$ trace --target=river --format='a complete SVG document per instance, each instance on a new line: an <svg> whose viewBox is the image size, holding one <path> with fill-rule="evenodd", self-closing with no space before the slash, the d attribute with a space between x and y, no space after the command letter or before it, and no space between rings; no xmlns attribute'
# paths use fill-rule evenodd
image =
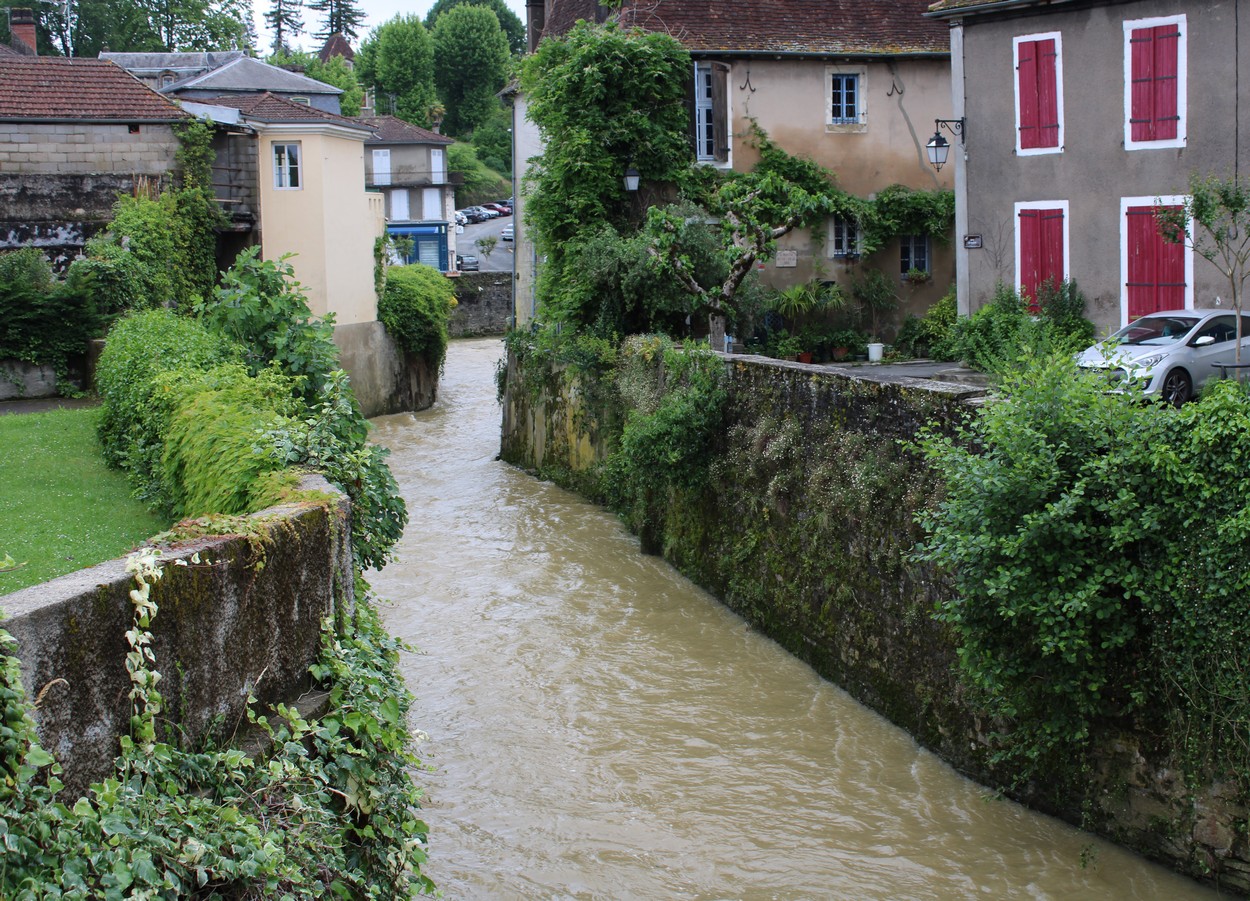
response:
<svg viewBox="0 0 1250 901"><path fill-rule="evenodd" d="M990 795L765 638L658 558L645 556L613 515L496 460L501 425L493 378L502 342L477 339L452 342L436 405L428 411L374 419L374 440L392 449L391 463L411 516L395 562L372 576L389 628L419 650L403 659L405 678L417 697L412 720L430 738L422 746L430 860L426 871L450 899L1172 899L1216 897L1214 893L1083 832Z"/></svg>

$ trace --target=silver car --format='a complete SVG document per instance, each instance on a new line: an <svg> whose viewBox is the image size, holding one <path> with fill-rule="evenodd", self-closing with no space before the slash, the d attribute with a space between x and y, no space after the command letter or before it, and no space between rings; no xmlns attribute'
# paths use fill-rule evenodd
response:
<svg viewBox="0 0 1250 901"><path fill-rule="evenodd" d="M1161 396L1163 400L1178 406L1188 400L1211 378L1231 373L1236 357L1236 315L1227 309L1189 309L1156 312L1138 319L1081 353L1076 360L1082 368L1107 371L1112 380L1122 387L1128 382L1140 385L1144 394ZM1250 366L1250 315L1242 315L1242 362Z"/></svg>

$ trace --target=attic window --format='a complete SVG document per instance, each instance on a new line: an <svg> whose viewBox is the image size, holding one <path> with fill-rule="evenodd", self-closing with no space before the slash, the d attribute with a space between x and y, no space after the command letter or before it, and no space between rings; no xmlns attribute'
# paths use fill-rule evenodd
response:
<svg viewBox="0 0 1250 901"><path fill-rule="evenodd" d="M140 124L128 124L128 134L140 134Z"/></svg>
<svg viewBox="0 0 1250 901"><path fill-rule="evenodd" d="M306 105L311 105L309 97L293 97L290 98L292 102L299 103Z"/></svg>

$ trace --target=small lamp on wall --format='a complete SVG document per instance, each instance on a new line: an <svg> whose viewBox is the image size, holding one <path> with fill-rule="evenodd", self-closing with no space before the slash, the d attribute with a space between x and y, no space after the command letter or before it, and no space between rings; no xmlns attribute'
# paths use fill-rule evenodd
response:
<svg viewBox="0 0 1250 901"><path fill-rule="evenodd" d="M950 144L941 133L942 128L946 128L953 136L959 137L961 146L964 142L964 134L965 120L962 118L954 120L935 119L935 132L926 146L929 162L938 172L947 162L950 148Z"/></svg>
<svg viewBox="0 0 1250 901"><path fill-rule="evenodd" d="M624 176L624 185L627 192L637 192L639 188L640 174L636 168L631 164L627 169Z"/></svg>

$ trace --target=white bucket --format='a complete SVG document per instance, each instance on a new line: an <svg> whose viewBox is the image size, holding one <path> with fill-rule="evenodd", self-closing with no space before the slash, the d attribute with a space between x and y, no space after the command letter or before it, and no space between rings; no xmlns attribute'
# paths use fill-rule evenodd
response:
<svg viewBox="0 0 1250 901"><path fill-rule="evenodd" d="M884 344L875 342L867 344L868 362L881 362L883 355Z"/></svg>

